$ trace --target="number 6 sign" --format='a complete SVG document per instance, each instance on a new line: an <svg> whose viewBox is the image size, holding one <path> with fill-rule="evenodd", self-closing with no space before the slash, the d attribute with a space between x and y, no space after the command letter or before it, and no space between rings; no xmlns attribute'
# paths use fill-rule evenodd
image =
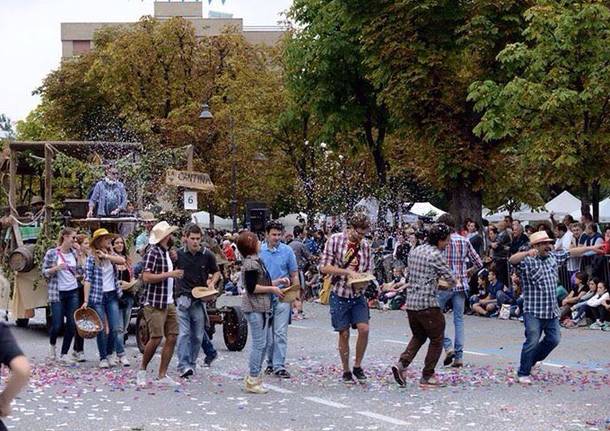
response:
<svg viewBox="0 0 610 431"><path fill-rule="evenodd" d="M195 191L184 191L184 209L187 210L197 210L198 206L197 197L197 192Z"/></svg>

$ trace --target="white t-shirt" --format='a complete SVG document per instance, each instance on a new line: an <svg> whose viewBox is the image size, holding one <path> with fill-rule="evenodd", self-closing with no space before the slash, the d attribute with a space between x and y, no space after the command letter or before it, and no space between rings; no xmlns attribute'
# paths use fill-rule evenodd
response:
<svg viewBox="0 0 610 431"><path fill-rule="evenodd" d="M168 304L173 304L173 296L174 278L170 276L167 280L167 298ZM166 257L168 265L168 271L170 272L174 270L173 265L173 263L171 259L168 251L166 251Z"/></svg>
<svg viewBox="0 0 610 431"><path fill-rule="evenodd" d="M73 252L63 253L59 250L57 251L58 257L57 264L64 264L68 266L72 270L66 269L61 270L57 273L58 281L58 287L59 291L68 291L78 288L76 277L74 272L76 267L76 259Z"/></svg>
<svg viewBox="0 0 610 431"><path fill-rule="evenodd" d="M102 267L102 284L103 292L110 292L116 290L115 277L114 268L111 262L106 260Z"/></svg>

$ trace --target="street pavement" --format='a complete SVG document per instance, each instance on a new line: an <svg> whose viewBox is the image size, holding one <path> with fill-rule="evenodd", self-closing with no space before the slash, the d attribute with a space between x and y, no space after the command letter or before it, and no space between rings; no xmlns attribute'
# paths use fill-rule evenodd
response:
<svg viewBox="0 0 610 431"><path fill-rule="evenodd" d="M47 336L41 328L12 328L21 346L34 363L34 373L29 386L14 403L12 416L4 419L9 429L20 430L256 430L417 430L421 431L470 429L502 431L603 430L610 415L610 333L583 329L563 330L561 344L534 375L534 385L526 388L515 383L515 371L523 338L523 325L519 322L466 316L466 366L462 369L438 368L437 373L448 386L441 389L422 389L417 385L427 344L420 352L409 373L407 388L399 388L394 382L389 368L404 348L410 335L405 313L400 311L372 311L369 346L363 366L370 380L366 385L346 386L340 382L341 373L336 346L337 339L331 328L328 307L315 304L306 304L307 319L296 321L290 326L287 366L293 377L287 381L268 376L264 381L270 392L265 395L253 395L242 392L242 381L247 369L248 346L241 352L227 352L219 326L214 342L219 351L219 359L209 368L198 367L196 375L176 389L152 384L143 390L135 386L135 376L139 355L132 335L126 348L132 364L130 368L103 370L97 368L95 340L87 340L85 347L87 362L67 367L46 362ZM159 362L158 354L149 368L149 378L153 378ZM175 355L169 373L177 380ZM452 315L446 314L448 331L453 332ZM352 358L356 334L352 338Z"/></svg>

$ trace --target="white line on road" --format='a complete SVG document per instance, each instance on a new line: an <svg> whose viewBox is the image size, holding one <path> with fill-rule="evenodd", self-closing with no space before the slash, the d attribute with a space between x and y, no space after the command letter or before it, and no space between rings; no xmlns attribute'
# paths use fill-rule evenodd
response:
<svg viewBox="0 0 610 431"><path fill-rule="evenodd" d="M311 327L304 326L293 324L291 324L290 327L298 329L311 329Z"/></svg>
<svg viewBox="0 0 610 431"><path fill-rule="evenodd" d="M542 365L549 366L549 367L564 368L565 366L563 365L544 361L546 362L542 362Z"/></svg>
<svg viewBox="0 0 610 431"><path fill-rule="evenodd" d="M404 426L411 425L411 423L407 422L387 416L375 413L368 411L364 411L360 412L356 412L357 414L369 417L370 418L379 420L387 422L396 425L402 425Z"/></svg>
<svg viewBox="0 0 610 431"><path fill-rule="evenodd" d="M317 403L336 408L340 409L349 408L349 406L339 403L327 400L322 398L316 397L304 397L304 399Z"/></svg>
<svg viewBox="0 0 610 431"><path fill-rule="evenodd" d="M385 341L383 342L398 344L405 345L408 343L401 341L386 339L382 341Z"/></svg>
<svg viewBox="0 0 610 431"><path fill-rule="evenodd" d="M464 353L477 356L492 356L489 354L483 353L471 351L464 351Z"/></svg>
<svg viewBox="0 0 610 431"><path fill-rule="evenodd" d="M280 387L266 383L263 383L263 386L275 392L281 393L284 394L291 394L295 392L281 387Z"/></svg>

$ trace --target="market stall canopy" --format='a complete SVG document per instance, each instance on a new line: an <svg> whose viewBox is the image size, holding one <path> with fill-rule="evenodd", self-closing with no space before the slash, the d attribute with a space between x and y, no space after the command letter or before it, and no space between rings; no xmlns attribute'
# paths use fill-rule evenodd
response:
<svg viewBox="0 0 610 431"><path fill-rule="evenodd" d="M305 213L292 213L284 216L278 219L284 226L287 232L291 232L294 227L302 224L307 222L307 217Z"/></svg>
<svg viewBox="0 0 610 431"><path fill-rule="evenodd" d="M581 201L569 192L564 190L564 191L548 202L544 205L545 211L552 212L558 215L565 215L573 213L575 211L580 211Z"/></svg>
<svg viewBox="0 0 610 431"><path fill-rule="evenodd" d="M210 228L210 214L205 211L201 211L192 214L192 220L197 224L206 228ZM214 218L214 229L221 229L232 230L233 225L232 220L223 218L215 215Z"/></svg>

